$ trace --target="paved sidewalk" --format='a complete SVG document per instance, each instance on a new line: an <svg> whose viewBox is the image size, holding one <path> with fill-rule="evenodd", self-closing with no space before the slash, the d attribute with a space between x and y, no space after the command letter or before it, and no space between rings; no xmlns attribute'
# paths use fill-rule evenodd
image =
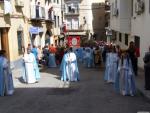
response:
<svg viewBox="0 0 150 113"><path fill-rule="evenodd" d="M136 81L136 85L138 89L143 95L144 96L149 100L150 100L150 90L145 90L144 87L144 78L145 80L144 75L144 70L140 69L139 70L138 75L139 76L135 77Z"/></svg>

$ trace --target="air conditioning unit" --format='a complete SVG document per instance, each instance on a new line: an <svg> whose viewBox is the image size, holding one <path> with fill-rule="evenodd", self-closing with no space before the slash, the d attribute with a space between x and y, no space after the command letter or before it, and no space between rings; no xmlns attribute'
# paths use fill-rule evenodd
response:
<svg viewBox="0 0 150 113"><path fill-rule="evenodd" d="M118 9L119 8L114 8L113 12L113 16L118 16L118 12L119 14Z"/></svg>
<svg viewBox="0 0 150 113"><path fill-rule="evenodd" d="M145 5L144 7L144 2L142 0L138 0L135 4L135 12L137 15L141 15L144 11Z"/></svg>
<svg viewBox="0 0 150 113"><path fill-rule="evenodd" d="M22 0L15 0L15 6L23 7L24 5L24 1Z"/></svg>

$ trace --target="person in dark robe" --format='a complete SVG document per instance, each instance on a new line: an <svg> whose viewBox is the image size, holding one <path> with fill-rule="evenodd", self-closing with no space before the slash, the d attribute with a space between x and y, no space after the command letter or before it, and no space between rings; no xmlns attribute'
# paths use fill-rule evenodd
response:
<svg viewBox="0 0 150 113"><path fill-rule="evenodd" d="M131 41L129 47L127 51L131 60L132 65L135 76L139 75L138 74L138 59L136 55L136 49L135 45L133 41Z"/></svg>

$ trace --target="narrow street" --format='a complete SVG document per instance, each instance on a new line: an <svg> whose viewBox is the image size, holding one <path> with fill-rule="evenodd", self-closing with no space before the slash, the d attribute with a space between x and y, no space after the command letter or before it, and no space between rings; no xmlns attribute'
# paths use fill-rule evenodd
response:
<svg viewBox="0 0 150 113"><path fill-rule="evenodd" d="M113 85L111 84L106 84L103 79L103 72L104 72L102 68L91 69L87 69L80 65L80 69L79 67L81 79L79 82L65 83L61 81L60 80L59 72L59 68L55 68L45 69L41 70L41 78L39 82L40 83L32 84L24 84L20 82L20 76L18 76L14 75L15 93L13 96L0 97L0 113L136 113L140 111L149 111L150 113L150 102L145 99L140 93L136 96L134 97L126 96L122 96L114 92Z"/></svg>

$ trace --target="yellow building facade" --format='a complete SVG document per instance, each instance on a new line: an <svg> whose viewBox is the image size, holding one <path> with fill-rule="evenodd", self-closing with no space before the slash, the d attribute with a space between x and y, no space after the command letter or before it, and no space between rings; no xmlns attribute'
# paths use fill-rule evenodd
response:
<svg viewBox="0 0 150 113"><path fill-rule="evenodd" d="M23 53L26 49L29 43L33 45L38 46L44 47L45 43L50 44L50 39L53 35L52 28L54 21L54 11L52 8L52 3L48 0L3 0L1 1L0 2L0 49L2 49L6 50L6 55L7 57L10 61L12 65L16 67L19 66L20 60L23 56ZM59 35L59 33L56 34Z"/></svg>

